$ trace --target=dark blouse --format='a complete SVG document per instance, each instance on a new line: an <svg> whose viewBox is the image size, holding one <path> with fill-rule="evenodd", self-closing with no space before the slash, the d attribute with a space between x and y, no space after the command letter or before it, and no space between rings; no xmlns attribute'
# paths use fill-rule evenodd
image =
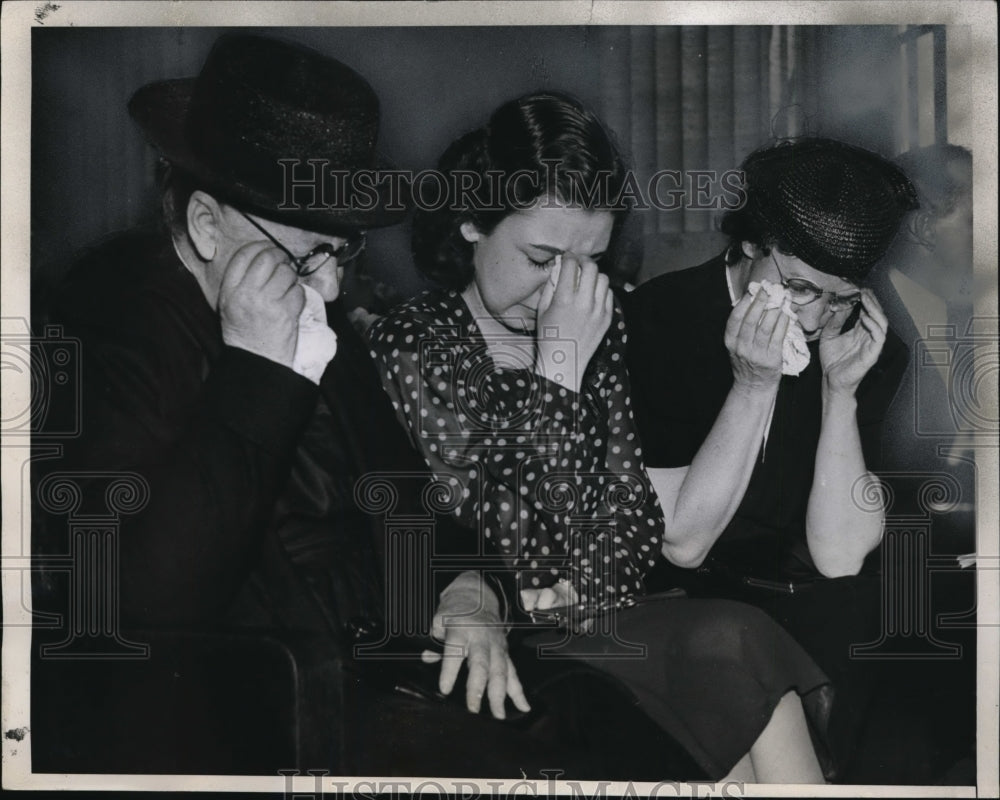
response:
<svg viewBox="0 0 1000 800"><path fill-rule="evenodd" d="M370 332L373 356L399 418L433 471L443 476L455 490L447 501L462 524L496 547L516 571L520 588L549 586L561 577L571 581L585 603L612 601L643 591L643 576L659 556L663 514L646 477L630 404L629 381L624 359L625 325L618 306L604 342L587 367L579 395L539 376L533 370L534 338L513 333L502 343L490 341L510 356L510 363L498 367L464 300L455 292L428 292L379 319Z"/></svg>
<svg viewBox="0 0 1000 800"><path fill-rule="evenodd" d="M627 361L632 380L634 408L648 466L667 468L689 466L715 422L734 380L724 337L725 324L732 310L722 257L699 266L658 277L625 296L624 303L629 335ZM811 363L798 377L782 376L771 423L742 503L710 555L743 564L749 559L787 578L816 574L805 541L805 519L821 425L821 371L817 342L810 342ZM866 465L873 471L879 468L881 426L907 362L907 350L891 330L879 359L858 388L858 421Z"/></svg>

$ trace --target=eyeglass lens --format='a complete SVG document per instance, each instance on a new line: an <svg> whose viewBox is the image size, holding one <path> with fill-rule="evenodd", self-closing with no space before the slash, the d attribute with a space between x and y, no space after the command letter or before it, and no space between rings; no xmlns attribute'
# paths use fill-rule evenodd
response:
<svg viewBox="0 0 1000 800"><path fill-rule="evenodd" d="M306 277L316 272L331 258L336 258L339 267L345 265L358 257L365 248L366 240L364 232L359 233L350 238L341 247L335 247L328 243L322 244L303 256L297 257L259 223L245 213L240 212L247 220L290 258L293 268L300 277Z"/></svg>
<svg viewBox="0 0 1000 800"><path fill-rule="evenodd" d="M788 291L792 302L798 305L807 305L824 296L828 296L827 306L833 311L840 311L853 306L860 300L860 293L854 293L843 295L826 291L805 280L793 278L787 280L772 253L772 259L778 272L782 279L782 283Z"/></svg>

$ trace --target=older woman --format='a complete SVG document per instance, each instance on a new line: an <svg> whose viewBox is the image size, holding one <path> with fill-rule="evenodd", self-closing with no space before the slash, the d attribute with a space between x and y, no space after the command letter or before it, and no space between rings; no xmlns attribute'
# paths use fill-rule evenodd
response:
<svg viewBox="0 0 1000 800"><path fill-rule="evenodd" d="M861 285L867 273L887 250L905 213L916 205L913 188L899 169L873 153L828 139L807 139L759 150L744 162L746 203L723 218L722 230L732 239L726 251L708 263L650 280L625 299L629 333L628 358L638 422L651 478L665 510L664 554L679 568L665 570L667 581L697 595L735 597L760 605L782 622L831 676L842 699L835 708L856 719L833 715L841 767L855 738L850 734L864 705L852 686L859 675L848 648L878 639L878 576L854 579L882 536L883 511L870 469L877 468L881 423L906 364L906 350L891 332L874 294Z"/></svg>
<svg viewBox="0 0 1000 800"><path fill-rule="evenodd" d="M750 607L728 602L644 598L644 576L660 555L663 515L646 478L631 409L622 312L597 264L611 252L627 210L617 199L626 176L623 165L602 123L572 99L554 94L534 94L502 105L483 127L455 141L438 164L450 194L414 220L414 252L420 270L447 288L420 296L379 321L371 330L373 353L396 411L432 470L453 486L458 518L483 545L513 568L522 610L567 618L572 632L540 638L563 654L591 663L621 680L648 715L680 742L711 778L733 777L770 782L822 782L799 697L815 700L826 678L779 627ZM470 572L467 587L450 587L442 601L438 635L467 652L470 669L468 706L475 711L486 687L494 714L503 717L505 693L523 710L527 705L496 614L474 616L493 602ZM459 665L446 657L440 684L449 692ZM486 659L491 663L489 687L474 679ZM469 603L449 606L449 599L465 595ZM470 615L494 626L469 626Z"/></svg>

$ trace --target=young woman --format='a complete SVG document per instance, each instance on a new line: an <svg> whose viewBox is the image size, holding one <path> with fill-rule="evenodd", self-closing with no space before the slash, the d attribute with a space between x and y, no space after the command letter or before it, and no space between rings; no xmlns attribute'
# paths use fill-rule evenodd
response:
<svg viewBox="0 0 1000 800"><path fill-rule="evenodd" d="M775 782L823 782L808 732L801 694L811 706L827 679L784 631L755 609L726 601L646 600L643 577L661 554L663 514L646 476L630 406L623 317L598 263L609 257L628 208L617 200L626 177L621 159L601 121L573 100L556 94L535 94L502 105L483 127L458 139L441 158L435 192L446 185L447 200L417 214L414 225L414 253L420 270L444 286L396 309L371 329L372 352L397 412L431 469L452 487L458 519L513 568L522 610L533 613L564 610L573 632L548 637L548 644L613 675L626 684L646 713L685 747L710 777ZM494 713L502 717L505 694L522 709L528 707L499 624L469 625L485 605L476 574L468 573L468 590L449 588L436 626L446 645L460 645L469 660L468 706L475 711L485 690ZM448 692L459 664L446 658L440 684ZM620 657L636 644L644 648L644 658Z"/></svg>

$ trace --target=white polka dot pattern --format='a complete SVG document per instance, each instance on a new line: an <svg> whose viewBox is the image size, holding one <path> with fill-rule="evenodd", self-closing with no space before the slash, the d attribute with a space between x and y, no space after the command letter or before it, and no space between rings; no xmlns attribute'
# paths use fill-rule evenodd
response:
<svg viewBox="0 0 1000 800"><path fill-rule="evenodd" d="M393 311L370 328L371 353L398 416L432 470L460 482L462 501L456 512L461 522L487 539L511 562L522 588L546 586L565 576L574 584L583 603L613 601L643 591L642 577L659 556L663 525L662 511L645 475L628 395L629 383L624 361L625 324L618 304L605 341L588 365L580 395L536 375L532 367L533 338L512 333L502 349L513 353L500 368L462 298L455 292L428 292Z"/></svg>

